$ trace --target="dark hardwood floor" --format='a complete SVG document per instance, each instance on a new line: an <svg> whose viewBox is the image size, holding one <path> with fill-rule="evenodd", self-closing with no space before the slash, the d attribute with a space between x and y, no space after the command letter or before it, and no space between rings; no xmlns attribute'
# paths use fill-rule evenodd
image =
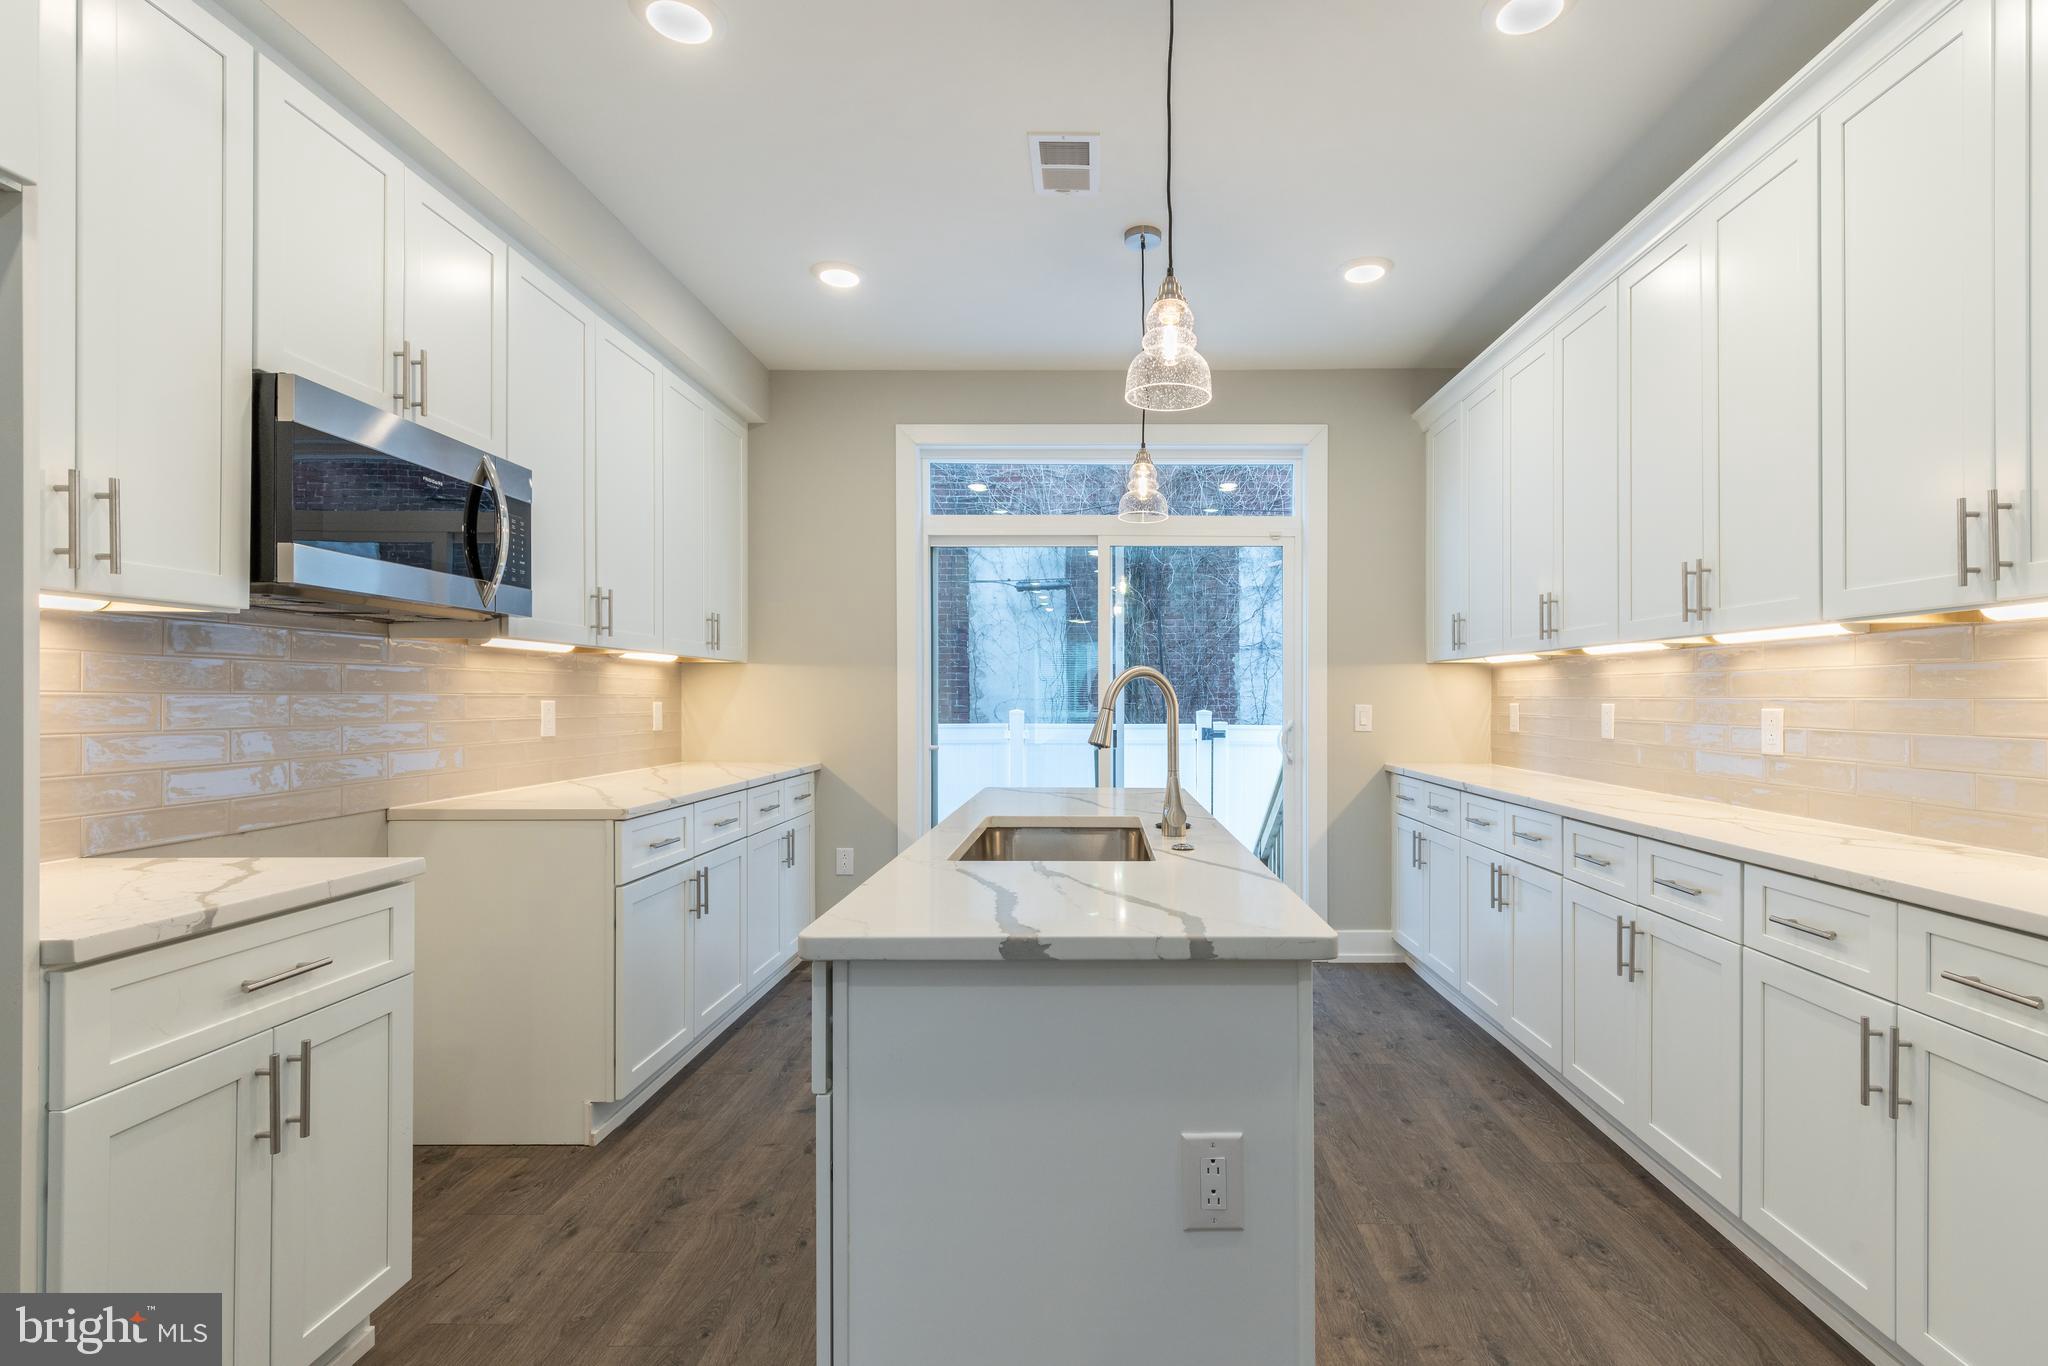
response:
<svg viewBox="0 0 2048 1366"><path fill-rule="evenodd" d="M1402 967L1325 967L1316 978L1319 1366L1365 1363L1841 1363L1859 1358L1471 1023ZM793 1366L813 1360L813 1172L807 979L798 975L703 1061L599 1148L420 1148L415 1152L415 1280L381 1311L370 1366Z"/></svg>

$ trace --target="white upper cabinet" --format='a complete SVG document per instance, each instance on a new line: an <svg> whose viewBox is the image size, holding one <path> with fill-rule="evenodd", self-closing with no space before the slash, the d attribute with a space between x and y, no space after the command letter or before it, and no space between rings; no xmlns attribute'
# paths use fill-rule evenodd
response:
<svg viewBox="0 0 2048 1366"><path fill-rule="evenodd" d="M69 494L53 493L70 528L68 555L46 561L58 587L68 573L80 589L105 596L238 611L248 605L252 419L252 281L254 56L250 45L192 0L84 0L77 78L77 479Z"/></svg>
<svg viewBox="0 0 2048 1366"><path fill-rule="evenodd" d="M711 609L707 603L707 574L711 522L721 514L708 503L707 436L709 420L704 403L693 390L673 374L664 374L662 386L662 482L664 503L663 562L663 648L668 652L701 657L710 651L712 636Z"/></svg>
<svg viewBox="0 0 2048 1366"><path fill-rule="evenodd" d="M405 174L398 158L327 103L265 58L259 60L257 80L257 217L256 364L259 369L301 375L372 405L396 411L402 406Z"/></svg>
<svg viewBox="0 0 2048 1366"><path fill-rule="evenodd" d="M2012 441L2001 432L1998 475L1999 501L2013 504L2010 510L1993 509L2000 553L1987 559L2011 560L2014 568L2002 573L1997 585L2000 597L2048 597L2048 19L2039 0L2033 0L2032 47L2025 54L2030 125L2026 137L2007 140L2008 147L2021 147L2032 160L2025 166L2029 235L2025 245L2029 264L2025 345L2031 360L2027 389L2031 427ZM2006 77L2005 53L2019 39L2001 30L2001 81ZM2016 291L2000 290L2001 305L2008 303ZM1998 171L2003 178L2013 173L2003 161ZM2000 89L2022 84L2016 76Z"/></svg>
<svg viewBox="0 0 2048 1366"><path fill-rule="evenodd" d="M1619 345L1617 287L1609 283L1557 328L1551 344L1556 383L1557 547L1558 585L1551 613L1551 649L1615 640L1618 635L1619 581L1618 541Z"/></svg>
<svg viewBox="0 0 2048 1366"><path fill-rule="evenodd" d="M1708 243L1705 222L1696 216L1661 240L1623 274L1619 287L1623 380L1621 388L1621 638L1653 639L1694 633L1696 593L1708 541L1708 453L1711 446L1707 322Z"/></svg>
<svg viewBox="0 0 2048 1366"><path fill-rule="evenodd" d="M1704 214L1711 240L1712 432L1706 580L1693 590L1713 629L1733 630L1809 623L1820 619L1820 329L1817 129L1810 123L1725 190Z"/></svg>
<svg viewBox="0 0 2048 1366"><path fill-rule="evenodd" d="M1994 0L1959 0L1871 69L1821 114L1823 597L1826 615L1840 619L1972 605L1992 597L1994 586L1986 560L1985 496L1995 483L1995 405L2003 377L1996 345L1998 209L1995 181Z"/></svg>
<svg viewBox="0 0 2048 1366"><path fill-rule="evenodd" d="M1462 457L1463 429L1462 412L1455 407L1427 434L1428 564L1427 654L1434 661L1456 656L1466 606L1465 527Z"/></svg>
<svg viewBox="0 0 2048 1366"><path fill-rule="evenodd" d="M406 176L404 341L409 349L410 387L407 402L416 421L493 454L503 454L506 417L506 324L508 251L502 239L417 176Z"/></svg>
<svg viewBox="0 0 2048 1366"><path fill-rule="evenodd" d="M1556 396L1551 338L1546 337L1507 365L1502 381L1505 406L1504 488L1505 494L1505 552L1504 647L1511 652L1546 648L1551 634L1553 604L1558 595L1558 476L1556 454Z"/></svg>
<svg viewBox="0 0 2048 1366"><path fill-rule="evenodd" d="M1505 400L1498 375L1480 386L1465 403L1461 466L1464 482L1466 604L1458 651L1459 657L1480 657L1500 652L1504 633L1503 598L1505 581L1503 448Z"/></svg>
<svg viewBox="0 0 2048 1366"><path fill-rule="evenodd" d="M705 603L712 616L709 656L744 662L748 648L748 437L745 427L722 412L711 410L707 430L707 490L704 502L705 572Z"/></svg>
<svg viewBox="0 0 2048 1366"><path fill-rule="evenodd" d="M18 0L0 7L0 184L19 185L34 181L39 158L39 4Z"/></svg>
<svg viewBox="0 0 2048 1366"><path fill-rule="evenodd" d="M595 598L596 644L623 649L660 650L662 641L660 432L662 369L640 348L614 329L599 327L594 371L595 417Z"/></svg>
<svg viewBox="0 0 2048 1366"><path fill-rule="evenodd" d="M593 644L594 606L592 599L595 551L591 530L595 406L590 389L598 326L595 316L571 293L515 253L511 261L509 296L509 383L506 455L533 472L534 601L530 618L513 618L510 631L521 637L570 644Z"/></svg>

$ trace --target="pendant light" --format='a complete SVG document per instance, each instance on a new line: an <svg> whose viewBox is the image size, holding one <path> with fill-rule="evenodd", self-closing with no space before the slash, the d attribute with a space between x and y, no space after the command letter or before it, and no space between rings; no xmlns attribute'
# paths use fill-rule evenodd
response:
<svg viewBox="0 0 2048 1366"><path fill-rule="evenodd" d="M1146 421L1150 413L1141 407L1140 446L1132 461L1125 491L1120 500L1118 514L1119 520L1136 523L1154 523L1166 520L1170 514L1167 500L1161 488L1157 469L1145 444ZM1139 301L1143 310L1146 296L1145 252L1159 239L1158 229L1148 226L1135 226L1125 232L1125 244L1137 248L1140 259L1140 282ZM1145 320L1148 332L1150 319L1148 314Z"/></svg>
<svg viewBox="0 0 2048 1366"><path fill-rule="evenodd" d="M1148 411L1184 411L1205 405L1213 398L1210 366L1197 350L1193 314L1175 273L1172 186L1172 80L1175 39L1175 0L1169 0L1166 95L1166 274L1147 313L1140 352L1127 369L1126 401Z"/></svg>

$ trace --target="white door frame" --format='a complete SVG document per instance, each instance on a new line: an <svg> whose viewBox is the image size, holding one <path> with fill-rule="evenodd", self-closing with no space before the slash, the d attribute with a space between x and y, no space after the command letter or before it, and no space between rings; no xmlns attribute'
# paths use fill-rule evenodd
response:
<svg viewBox="0 0 2048 1366"><path fill-rule="evenodd" d="M1176 518L1143 531L1108 516L926 517L923 468L928 452L971 459L976 451L1093 454L1132 445L1131 423L1113 424L907 424L896 427L897 559L898 849L906 848L930 828L930 767L926 741L929 700L925 683L930 647L927 597L930 543L949 539L1047 541L1105 536L1117 541L1156 541L1162 543L1296 541L1290 594L1300 603L1300 620L1288 624L1302 633L1302 677L1297 702L1303 735L1290 760L1302 766L1306 809L1298 827L1290 832L1289 860L1300 859L1304 898L1321 914L1327 908L1328 774L1327 600L1327 426L1319 424L1175 424L1157 429L1150 448L1162 456L1258 456L1299 462L1295 518Z"/></svg>

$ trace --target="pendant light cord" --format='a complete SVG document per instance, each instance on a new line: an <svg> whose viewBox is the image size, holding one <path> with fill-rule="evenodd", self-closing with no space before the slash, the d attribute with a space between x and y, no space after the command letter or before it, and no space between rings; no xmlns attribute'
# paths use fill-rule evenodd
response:
<svg viewBox="0 0 2048 1366"><path fill-rule="evenodd" d="M1167 56L1165 109L1166 117L1166 164L1165 187L1167 216L1166 248L1168 253L1166 273L1169 278L1174 277L1174 222L1172 188L1173 156L1173 121L1172 104L1176 17L1176 0L1169 0L1169 39Z"/></svg>
<svg viewBox="0 0 2048 1366"><path fill-rule="evenodd" d="M1139 295L1141 343L1144 330L1144 320L1148 304L1146 263L1147 239L1142 233L1139 238L1140 262L1140 290ZM1140 449L1145 447L1147 411L1141 407L1141 434Z"/></svg>

